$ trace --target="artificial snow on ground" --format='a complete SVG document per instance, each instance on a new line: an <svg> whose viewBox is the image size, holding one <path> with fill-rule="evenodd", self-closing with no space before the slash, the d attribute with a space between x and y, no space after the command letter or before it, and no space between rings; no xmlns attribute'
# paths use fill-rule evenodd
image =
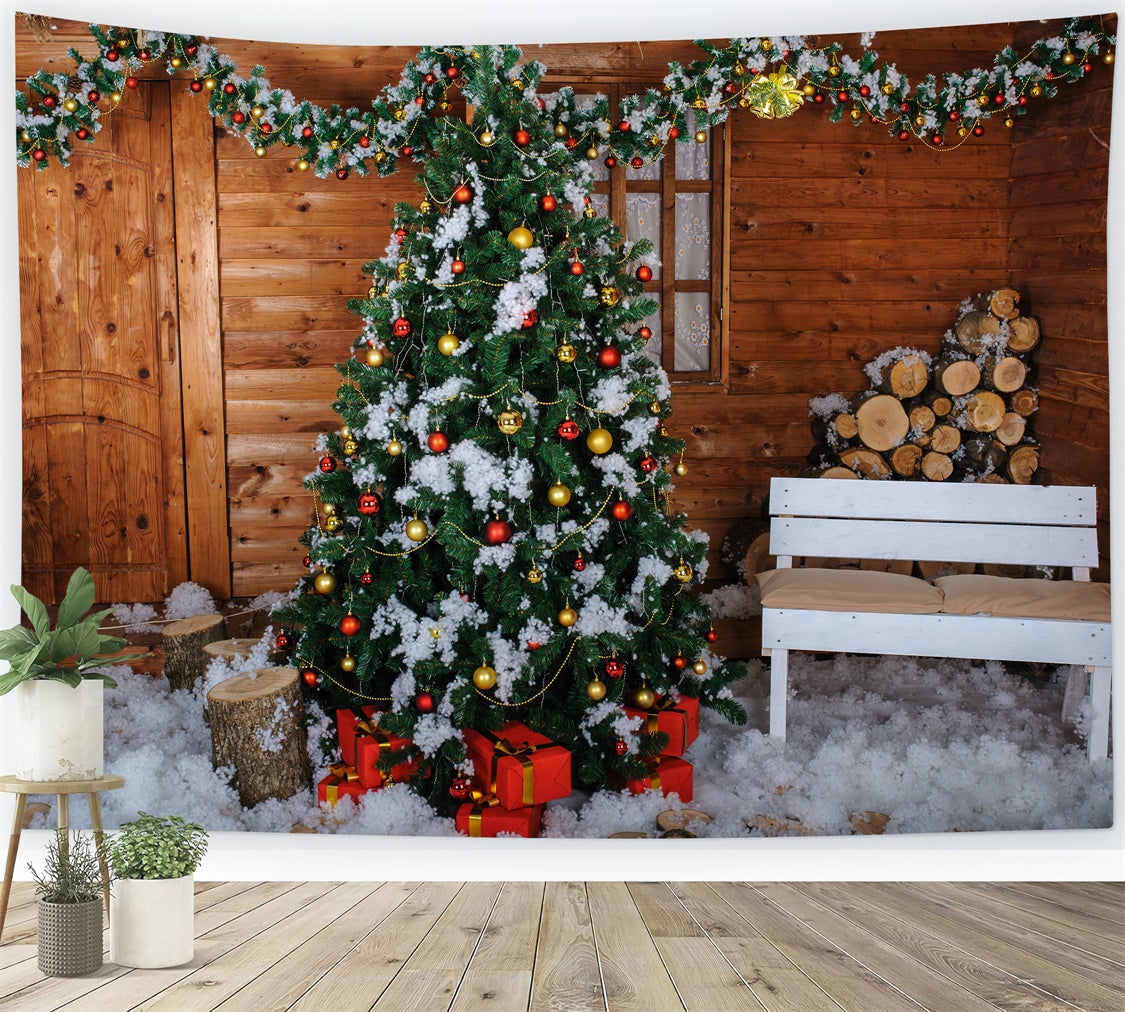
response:
<svg viewBox="0 0 1125 1012"><path fill-rule="evenodd" d="M694 799L688 803L653 792L635 797L622 793L577 794L548 806L543 821L543 836L603 838L624 831L659 836L656 815L681 806L706 812L713 822L692 821L690 830L700 836L853 834L852 816L887 815L886 833L1102 828L1111 825L1112 764L1107 759L1091 765L1073 731L1060 722L1064 678L1052 671L1048 681L1032 681L1001 664L930 659L792 654L787 742L782 745L768 738L768 667L755 660L745 663L746 675L732 687L751 717L748 726L734 727L708 711L701 711L701 732L684 757L694 764ZM456 835L451 819L435 816L425 801L399 785L366 795L359 806L344 798L334 810L319 810L313 792L243 810L223 771L212 770L210 736L200 695L189 691L169 692L166 680L120 667L112 669L120 687L105 692L106 770L126 777L126 788L101 795L106 827L115 828L141 812L179 814L210 829L289 833L297 825L323 832L402 835ZM319 757L314 762L314 782L328 773ZM54 824L53 815L35 820L40 829Z"/></svg>

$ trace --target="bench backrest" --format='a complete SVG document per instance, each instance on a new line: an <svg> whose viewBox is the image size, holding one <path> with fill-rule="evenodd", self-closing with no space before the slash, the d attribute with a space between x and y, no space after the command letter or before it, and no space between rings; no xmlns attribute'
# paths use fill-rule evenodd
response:
<svg viewBox="0 0 1125 1012"><path fill-rule="evenodd" d="M901 559L1081 567L1098 566L1095 487L1017 485L822 479L772 478L770 492L771 531L770 550L782 567L791 565L792 556L875 559Z"/></svg>

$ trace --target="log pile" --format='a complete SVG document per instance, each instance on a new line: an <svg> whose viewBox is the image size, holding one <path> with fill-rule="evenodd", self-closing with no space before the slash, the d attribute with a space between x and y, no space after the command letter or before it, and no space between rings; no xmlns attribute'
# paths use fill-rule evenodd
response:
<svg viewBox="0 0 1125 1012"><path fill-rule="evenodd" d="M1028 430L1028 421L1038 408L1038 394L1032 383L1031 355L1041 340L1037 319L1020 315L1018 291L1002 288L966 301L954 326L946 332L936 358L916 349L899 347L884 353L864 368L871 382L868 390L850 399L839 392L809 401L815 445L808 458L812 474L828 477L945 481L979 481L1024 484L1035 482L1039 463L1039 446Z"/></svg>

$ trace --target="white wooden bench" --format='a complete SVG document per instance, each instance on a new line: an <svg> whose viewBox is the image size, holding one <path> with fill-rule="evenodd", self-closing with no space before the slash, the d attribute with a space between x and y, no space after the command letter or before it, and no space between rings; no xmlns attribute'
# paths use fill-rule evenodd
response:
<svg viewBox="0 0 1125 1012"><path fill-rule="evenodd" d="M1095 488L892 481L773 478L770 491L770 549L779 567L757 577L762 588L762 647L771 664L770 735L785 740L789 650L1003 660L1072 665L1064 701L1064 719L1068 719L1088 680L1093 710L1087 738L1089 760L1104 759L1108 753L1111 665L1109 585L1089 581L1089 567L1097 565ZM794 557L894 560L934 559L952 562L1071 567L1073 579L1056 581L977 575L942 576L932 584L912 576L851 569L793 568Z"/></svg>

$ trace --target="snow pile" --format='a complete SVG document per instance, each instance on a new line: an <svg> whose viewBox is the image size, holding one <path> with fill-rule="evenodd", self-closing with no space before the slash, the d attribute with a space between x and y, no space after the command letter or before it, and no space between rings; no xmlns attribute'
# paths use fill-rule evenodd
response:
<svg viewBox="0 0 1125 1012"><path fill-rule="evenodd" d="M579 793L547 807L543 836L603 838L622 831L660 835L654 819L662 811L687 807L706 811L714 820L689 827L700 836L733 837L762 834L851 835L851 817L874 811L889 816L886 833L1101 828L1111 824L1112 763L1088 764L1083 747L1059 720L1064 681L1031 683L999 664L926 659L838 656L823 660L797 653L791 659L788 739L784 746L768 738L768 668L753 660L733 691L750 713L750 728L737 728L704 710L699 737L684 757L694 764L694 798L685 806L676 796ZM169 692L165 681L118 666L112 670L120 685L105 695L106 769L126 777L126 788L103 794L105 824L113 829L142 811L179 814L212 830L287 832L298 825L319 831L382 835L453 835L452 819L435 816L425 801L400 785L369 794L357 805L344 798L334 810L319 810L310 791L243 810L224 770L212 770L210 737L200 696L188 691ZM328 774L316 744L329 723L327 716L313 712L309 738L315 780ZM54 815L36 817L37 827L53 825Z"/></svg>
<svg viewBox="0 0 1125 1012"><path fill-rule="evenodd" d="M209 590L195 583L189 581L175 586L165 603L165 618L169 620L182 619L202 615L217 613L218 609Z"/></svg>

